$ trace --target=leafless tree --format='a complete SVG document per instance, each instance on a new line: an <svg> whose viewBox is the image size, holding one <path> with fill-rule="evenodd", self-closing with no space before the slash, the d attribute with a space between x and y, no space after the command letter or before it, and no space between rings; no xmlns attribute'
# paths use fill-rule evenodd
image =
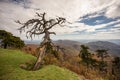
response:
<svg viewBox="0 0 120 80"><path fill-rule="evenodd" d="M47 47L49 46L54 47L51 49L55 49L55 47L50 38L50 34L55 34L55 32L50 32L49 30L54 27L57 26L63 26L64 23L66 23L66 19L61 17L58 17L54 19L51 19L47 20L46 15L45 11L44 13L36 13L38 17L39 18L33 19L31 19L24 23L22 23L18 20L19 21L15 21L23 26L19 28L20 33L21 32L25 30L27 30L26 35L27 37L31 37L32 39L33 35L36 36L34 35L39 35L44 34L43 40L40 44L37 52L38 54L37 60L33 68L33 70L35 70L39 69L41 62L47 52Z"/></svg>

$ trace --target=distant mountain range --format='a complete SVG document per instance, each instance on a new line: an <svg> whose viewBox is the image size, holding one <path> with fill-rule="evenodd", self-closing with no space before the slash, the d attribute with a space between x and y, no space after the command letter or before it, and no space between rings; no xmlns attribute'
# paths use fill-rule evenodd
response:
<svg viewBox="0 0 120 80"><path fill-rule="evenodd" d="M64 49L63 52L69 54L74 55L78 55L80 50L80 45L84 44L85 45L89 47L91 52L94 53L96 53L94 52L98 49L107 49L109 54L113 55L114 56L120 56L120 47L119 43L120 41L118 40L111 40L105 41L107 40L101 41L94 41L96 40L89 41L85 41L87 42L81 41L82 42L78 41L66 40L59 40L55 41L52 41L57 45L58 45L62 48ZM33 41L33 43L31 42L27 42L27 44L38 44L38 42L41 43L38 41L39 42Z"/></svg>
<svg viewBox="0 0 120 80"><path fill-rule="evenodd" d="M106 39L104 40L100 39L102 40L96 39L87 39L89 40L84 39L82 40L76 40L76 41L84 43L92 42L101 41L106 41L114 43L118 45L120 45L120 39Z"/></svg>
<svg viewBox="0 0 120 80"><path fill-rule="evenodd" d="M114 56L118 56L119 55L120 57L120 45L118 45L114 43L106 41L97 41L93 42L83 43L75 41L67 40L60 40L53 42L60 46L66 49L66 53L74 54L72 53L77 54L78 54L80 50L80 45L84 44L84 45L88 46L91 52L96 53L94 52L98 49L107 49L109 54L113 55Z"/></svg>
<svg viewBox="0 0 120 80"><path fill-rule="evenodd" d="M119 55L120 55L120 45L118 45L114 43L106 41L95 41L97 42L92 42L86 43L87 47L88 45L91 51L96 51L98 49L107 49L108 50L108 54L109 53L116 56Z"/></svg>
<svg viewBox="0 0 120 80"><path fill-rule="evenodd" d="M81 39L79 40L67 40L70 41L74 41L82 43L94 42L99 41L106 41L114 43L118 45L120 45L120 39L109 39L103 40L91 39ZM24 40L26 44L39 44L41 41L42 40ZM55 41L57 40L52 40ZM58 41L59 41L59 40L58 39ZM66 40L65 39L65 41L66 41Z"/></svg>

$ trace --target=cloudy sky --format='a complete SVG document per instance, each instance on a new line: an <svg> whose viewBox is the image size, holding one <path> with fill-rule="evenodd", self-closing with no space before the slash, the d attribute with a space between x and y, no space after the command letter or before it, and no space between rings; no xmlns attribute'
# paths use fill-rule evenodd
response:
<svg viewBox="0 0 120 80"><path fill-rule="evenodd" d="M0 29L5 30L11 32L16 36L18 36L25 40L27 39L24 32L21 35L17 29L22 26L14 22L15 20L19 20L22 22L24 22L28 20L36 17L35 14L35 12L46 12L48 17L53 18L54 18L57 16L65 17L68 21L72 23L64 27L60 27L58 26L54 27L51 31L55 31L57 34L56 36L52 35L52 39L69 39L73 40L78 39L120 39L120 0L0 0ZM35 39L41 39L42 36L38 36L40 37L36 37Z"/></svg>

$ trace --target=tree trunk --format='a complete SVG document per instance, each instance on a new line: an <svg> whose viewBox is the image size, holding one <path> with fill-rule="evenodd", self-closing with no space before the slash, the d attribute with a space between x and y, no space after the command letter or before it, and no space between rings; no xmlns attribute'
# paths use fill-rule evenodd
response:
<svg viewBox="0 0 120 80"><path fill-rule="evenodd" d="M7 47L7 43L4 43L4 49L8 48Z"/></svg>
<svg viewBox="0 0 120 80"><path fill-rule="evenodd" d="M45 34L44 39L40 46L42 46L42 48L44 49L40 50L39 55L35 64L33 68L33 70L35 70L39 69L42 59L46 53L46 49L47 45L46 43L50 42L51 44L50 36L50 32L47 30L45 30Z"/></svg>
<svg viewBox="0 0 120 80"><path fill-rule="evenodd" d="M42 48L44 49L39 52L39 55L35 64L33 68L33 70L36 70L40 68L40 66L43 56L44 58L45 52L45 47Z"/></svg>

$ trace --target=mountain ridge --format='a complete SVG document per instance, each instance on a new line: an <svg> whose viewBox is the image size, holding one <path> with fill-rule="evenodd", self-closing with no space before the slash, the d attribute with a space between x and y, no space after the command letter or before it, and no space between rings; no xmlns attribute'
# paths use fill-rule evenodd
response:
<svg viewBox="0 0 120 80"><path fill-rule="evenodd" d="M64 48L64 53L78 55L80 50L80 45L83 45L81 44L88 46L89 47L91 52L96 53L95 51L98 49L106 49L109 51L107 52L114 56L120 56L120 45L107 41L95 41L86 43L82 43L78 41L68 40L56 40L58 41L53 41L54 44L60 46L62 48Z"/></svg>
<svg viewBox="0 0 120 80"><path fill-rule="evenodd" d="M109 51L107 52L114 56L120 55L120 45L118 45L114 43L107 41L97 41L85 43L77 42L79 41L65 40L59 40L61 41L56 41L57 43L57 45L65 47L68 46L72 49L70 50L72 50L76 51L78 55L80 49L80 45L82 45L82 44L87 46L91 49L89 50L93 52L94 50L94 52L98 49L106 49Z"/></svg>

